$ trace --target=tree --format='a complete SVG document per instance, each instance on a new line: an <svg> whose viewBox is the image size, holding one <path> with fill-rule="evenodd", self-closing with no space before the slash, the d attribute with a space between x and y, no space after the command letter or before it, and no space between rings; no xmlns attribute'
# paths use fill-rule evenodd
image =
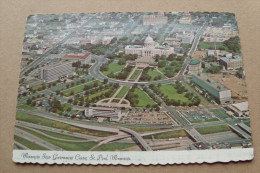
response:
<svg viewBox="0 0 260 173"><path fill-rule="evenodd" d="M166 65L166 61L159 61L158 66L159 68L167 66Z"/></svg>
<svg viewBox="0 0 260 173"><path fill-rule="evenodd" d="M103 83L106 84L108 81L108 79L104 79Z"/></svg>
<svg viewBox="0 0 260 173"><path fill-rule="evenodd" d="M30 105L32 102L31 98L30 100L29 98L26 102L26 104Z"/></svg>

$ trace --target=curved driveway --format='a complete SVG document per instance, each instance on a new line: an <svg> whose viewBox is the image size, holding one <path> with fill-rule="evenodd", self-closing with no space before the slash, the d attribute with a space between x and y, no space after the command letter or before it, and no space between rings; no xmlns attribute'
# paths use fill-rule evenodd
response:
<svg viewBox="0 0 260 173"><path fill-rule="evenodd" d="M107 62L107 59L103 56L104 57L92 55L94 56L92 56L95 60L95 64L89 68L89 74L94 77L94 78L102 81L105 79L112 83L117 83L124 86L131 86L135 84L143 85L158 84L167 84L177 80L183 80L183 75L188 65L192 55L196 49L198 45L200 38L207 25L204 23L200 30L196 35L191 48L189 52L188 51L188 56L185 60L183 64L182 68L178 74L174 77L165 79L163 80L147 82L138 82L128 81L124 81L113 79L110 78L104 75L100 72L100 68L102 65L102 64Z"/></svg>

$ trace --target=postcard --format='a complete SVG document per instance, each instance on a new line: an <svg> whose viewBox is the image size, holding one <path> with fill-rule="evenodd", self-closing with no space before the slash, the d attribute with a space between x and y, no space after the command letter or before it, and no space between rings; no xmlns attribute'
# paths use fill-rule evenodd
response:
<svg viewBox="0 0 260 173"><path fill-rule="evenodd" d="M13 151L13 161L19 163L60 164L82 164L95 165L99 164L144 165L194 163L207 163L252 160L254 156L252 142L245 77L237 23L234 13L198 12L154 12L71 14L41 14L28 16L25 30L21 60L15 128Z"/></svg>

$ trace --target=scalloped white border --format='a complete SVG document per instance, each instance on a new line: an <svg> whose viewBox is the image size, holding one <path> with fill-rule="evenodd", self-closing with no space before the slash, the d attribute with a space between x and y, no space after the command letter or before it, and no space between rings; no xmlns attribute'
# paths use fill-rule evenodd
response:
<svg viewBox="0 0 260 173"><path fill-rule="evenodd" d="M245 161L252 160L254 156L254 148L243 148L241 149L228 149L206 150L200 150L178 151L130 151L100 152L78 151L51 151L29 150L13 150L13 161L17 163L27 163L50 164L71 164L104 165L132 165L130 164L139 165L154 165L177 164L200 163L206 162L207 163L221 162L240 161ZM80 156L85 159L77 159L79 155ZM44 157L44 155L49 157Z"/></svg>

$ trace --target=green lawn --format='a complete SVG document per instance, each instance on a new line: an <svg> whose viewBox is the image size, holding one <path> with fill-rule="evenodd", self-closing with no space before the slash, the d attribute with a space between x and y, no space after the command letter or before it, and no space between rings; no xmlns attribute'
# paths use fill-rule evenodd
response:
<svg viewBox="0 0 260 173"><path fill-rule="evenodd" d="M153 135L155 139L163 139L174 138L183 137L187 136L185 130L177 130L175 131L174 131L162 133L157 134ZM148 136L143 137L146 139L151 139L152 135L150 135Z"/></svg>
<svg viewBox="0 0 260 173"><path fill-rule="evenodd" d="M145 91L140 90L142 89L136 88L135 87L134 94L137 94L138 96L139 103L136 105L134 106L139 107L144 107L148 105L148 104L152 106L152 105L156 104L155 103L151 98L147 96L148 95L143 92Z"/></svg>
<svg viewBox="0 0 260 173"><path fill-rule="evenodd" d="M28 129L24 129L24 131L25 131L44 140L45 141L50 142L48 143L52 143L52 144L69 151L87 151L95 145L98 143L93 141L89 142L83 142L77 143L71 142L67 142L55 140L38 133L34 131L32 131Z"/></svg>
<svg viewBox="0 0 260 173"><path fill-rule="evenodd" d="M180 100L181 102L182 103L187 102L185 103L189 103L189 99L185 97L185 92L181 94L178 94L176 89L171 85L167 84L168 85L161 85L159 88L161 92L162 92L164 96L166 96L170 99Z"/></svg>
<svg viewBox="0 0 260 173"><path fill-rule="evenodd" d="M204 121L200 120L194 120L189 122L193 123L202 123Z"/></svg>
<svg viewBox="0 0 260 173"><path fill-rule="evenodd" d="M34 110L38 108L36 108L26 104L21 104L23 105L18 105L17 108L28 110Z"/></svg>
<svg viewBox="0 0 260 173"><path fill-rule="evenodd" d="M136 80L139 76L141 74L142 70L136 70L130 78L132 80Z"/></svg>
<svg viewBox="0 0 260 173"><path fill-rule="evenodd" d="M95 149L93 150L96 151L116 151L122 149L123 149L127 148L132 147L137 145L134 143L125 143L113 142L115 143L110 143L102 145Z"/></svg>
<svg viewBox="0 0 260 173"><path fill-rule="evenodd" d="M218 133L223 132L230 131L230 127L229 129L228 125L220 125L218 126L203 127L197 128L196 129L199 133L203 135L206 134Z"/></svg>
<svg viewBox="0 0 260 173"><path fill-rule="evenodd" d="M41 88L42 88L43 85L41 84L39 85L33 86L31 89L36 91Z"/></svg>
<svg viewBox="0 0 260 173"><path fill-rule="evenodd" d="M119 92L116 97L117 98L121 98L126 94L130 87L124 86Z"/></svg>
<svg viewBox="0 0 260 173"><path fill-rule="evenodd" d="M17 112L16 115L16 119L22 121L24 121L36 124L45 126L50 127L56 128L73 132L75 132L90 135L104 137L114 135L114 133L99 131L87 129L85 129L73 126L63 123L52 120L51 120L33 115L25 114L27 113Z"/></svg>
<svg viewBox="0 0 260 173"><path fill-rule="evenodd" d="M47 149L39 145L25 139L16 135L14 135L14 140L23 145L31 149L32 150L47 150Z"/></svg>
<svg viewBox="0 0 260 173"><path fill-rule="evenodd" d="M209 122L218 121L220 120L217 118L213 118L211 119L206 119L205 122Z"/></svg>
<svg viewBox="0 0 260 173"><path fill-rule="evenodd" d="M133 130L139 133L146 132L154 131L163 130L161 128L157 128L145 127L140 127L128 126L130 127L126 127Z"/></svg>
<svg viewBox="0 0 260 173"><path fill-rule="evenodd" d="M224 119L228 118L228 115L223 111L225 110L219 109L214 109L212 112L217 115L218 115Z"/></svg>
<svg viewBox="0 0 260 173"><path fill-rule="evenodd" d="M88 97L90 100L95 97L98 96L102 95L102 94L107 92L108 91L112 91L112 89L107 89L103 90L94 94L88 96Z"/></svg>
<svg viewBox="0 0 260 173"><path fill-rule="evenodd" d="M72 88L61 91L62 94L63 92L64 96L70 96L71 91L75 92L73 93L76 94L82 92L84 89L85 85L90 86L92 86L93 85L95 81L93 81L83 84L81 84L77 86L73 87ZM98 82L98 85L99 87L102 83L100 81L96 81Z"/></svg>
<svg viewBox="0 0 260 173"><path fill-rule="evenodd" d="M194 94L198 96L202 103L206 104L207 106L209 103L206 99L196 92L188 85L184 82L181 82L185 87L187 89Z"/></svg>
<svg viewBox="0 0 260 173"><path fill-rule="evenodd" d="M58 138L62 139L75 140L82 140L84 139L76 137L65 135L67 134L61 134L49 131L37 129L35 129L42 132L48 135Z"/></svg>
<svg viewBox="0 0 260 173"><path fill-rule="evenodd" d="M153 81L156 79L153 79L157 77L157 79L159 75L161 78L160 80L165 79L166 79L166 77L157 71L153 70L149 70L147 74L150 76L151 76L151 80L149 81Z"/></svg>
<svg viewBox="0 0 260 173"><path fill-rule="evenodd" d="M102 73L105 75L107 75L111 73L115 73L120 71L121 70L126 66L124 65L120 65L116 63L110 63L108 66L108 71L103 71Z"/></svg>
<svg viewBox="0 0 260 173"><path fill-rule="evenodd" d="M199 42L198 49L213 49L211 50L215 49L215 43L213 42ZM222 48L226 50L228 50L228 48L223 44L225 43L217 42L216 43L216 48L218 51L221 47Z"/></svg>

